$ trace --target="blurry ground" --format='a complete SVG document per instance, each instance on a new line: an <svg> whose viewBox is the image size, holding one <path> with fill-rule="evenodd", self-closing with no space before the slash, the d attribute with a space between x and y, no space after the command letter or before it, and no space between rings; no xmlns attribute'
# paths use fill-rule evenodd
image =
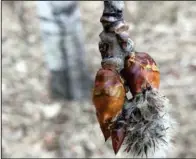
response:
<svg viewBox="0 0 196 159"><path fill-rule="evenodd" d="M44 56L41 45L39 34L39 22L36 18L36 9L35 2L23 2L25 15L22 19L18 14L22 9L15 10L11 8L3 3L2 9L2 37L2 68L3 112L2 116L3 130L3 157L90 157L114 157L110 142L105 144L94 114L94 108L90 100L85 102L71 102L53 101L49 99L47 86L48 74L44 61ZM180 130L177 135L175 148L169 157L196 157L196 129L195 125L196 121L196 48L196 2L187 1L175 2L146 2L126 1L126 19L130 26L130 35L135 42L137 50L149 52L159 64L161 72L161 89L164 93L171 101L173 105L172 111L177 120L180 124ZM89 62L90 73L93 79L96 72L100 65L100 55L98 49L99 34L102 29L99 21L102 11L102 2L97 2L84 1L80 3L86 40L85 44L87 55ZM24 23L22 28L20 24L24 17ZM122 153L115 157L123 157ZM19 7L21 2L16 2Z"/></svg>

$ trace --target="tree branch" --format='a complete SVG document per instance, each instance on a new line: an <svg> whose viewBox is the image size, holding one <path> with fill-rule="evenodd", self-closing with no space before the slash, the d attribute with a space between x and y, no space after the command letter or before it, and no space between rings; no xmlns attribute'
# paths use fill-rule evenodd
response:
<svg viewBox="0 0 196 159"><path fill-rule="evenodd" d="M124 23L123 16L124 2L122 1L104 1L104 8L102 16L100 20L101 24L102 23L104 30L109 31L115 31L112 29L116 29L119 25L123 25ZM128 27L127 25L127 29L128 31Z"/></svg>
<svg viewBox="0 0 196 159"><path fill-rule="evenodd" d="M99 44L99 49L101 53L102 59L102 64L109 63L113 63L111 64L116 65L116 70L121 70L123 66L124 57L132 51L133 51L133 47L134 43L133 42L129 37L128 30L129 28L127 24L126 25L123 16L124 2L122 1L104 1L104 8L103 13L100 19L100 23L101 22L103 27L103 31L101 32L100 37L101 40Z"/></svg>

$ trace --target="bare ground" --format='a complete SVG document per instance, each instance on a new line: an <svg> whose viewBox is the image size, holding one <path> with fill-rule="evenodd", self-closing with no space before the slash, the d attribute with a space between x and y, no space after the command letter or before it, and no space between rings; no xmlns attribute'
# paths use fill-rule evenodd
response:
<svg viewBox="0 0 196 159"><path fill-rule="evenodd" d="M10 7L12 3L7 2L2 4L2 88L2 135L3 157L86 157L90 158L95 157L124 157L123 152L115 156L111 148L111 142L105 143L95 117L95 111L91 101L80 102L54 101L49 98L48 83L48 71L46 67L39 32L39 22L36 16L36 9L35 2L16 2L17 8ZM130 26L130 34L135 43L138 51L145 51L151 54L159 65L161 72L161 90L171 101L173 105L172 110L173 115L179 123L179 128L175 140L175 147L169 155L169 157L180 157L185 158L192 157L196 157L196 84L195 86L196 77L196 2L192 1L170 2L165 1L161 2L127 1L126 4L125 19ZM80 5L85 36L85 45L91 78L94 78L96 72L100 65L100 55L98 49L99 34L102 29L99 19L103 10L102 2L80 1ZM20 16L21 11L20 7L24 3L24 17Z"/></svg>

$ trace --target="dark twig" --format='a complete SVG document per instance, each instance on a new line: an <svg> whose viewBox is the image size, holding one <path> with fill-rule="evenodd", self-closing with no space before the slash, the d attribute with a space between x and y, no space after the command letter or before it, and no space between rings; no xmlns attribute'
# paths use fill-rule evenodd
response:
<svg viewBox="0 0 196 159"><path fill-rule="evenodd" d="M124 2L122 1L104 1L104 8L102 16L100 20L100 23L101 21L103 27L103 31L101 32L100 37L101 40L99 44L99 48L103 59L102 63L103 65L106 61L107 63L109 62L114 64L117 66L117 70L121 70L123 66L124 57L133 50L133 42L129 37L128 31L129 27L125 23L123 16Z"/></svg>

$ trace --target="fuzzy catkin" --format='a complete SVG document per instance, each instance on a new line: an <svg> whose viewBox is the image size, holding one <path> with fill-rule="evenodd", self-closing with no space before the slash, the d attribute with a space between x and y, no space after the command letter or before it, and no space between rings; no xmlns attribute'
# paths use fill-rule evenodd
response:
<svg viewBox="0 0 196 159"><path fill-rule="evenodd" d="M121 151L123 150L127 152L127 156L132 157L146 158L147 157L153 158L160 157L165 158L172 146L172 140L175 133L176 127L177 126L174 118L170 114L169 108L171 107L169 100L164 96L156 89L146 90L145 94L140 94L139 97L135 97L132 101L127 103L126 110L124 114L122 113L113 121L120 124L124 123L126 128L126 136L122 146Z"/></svg>

